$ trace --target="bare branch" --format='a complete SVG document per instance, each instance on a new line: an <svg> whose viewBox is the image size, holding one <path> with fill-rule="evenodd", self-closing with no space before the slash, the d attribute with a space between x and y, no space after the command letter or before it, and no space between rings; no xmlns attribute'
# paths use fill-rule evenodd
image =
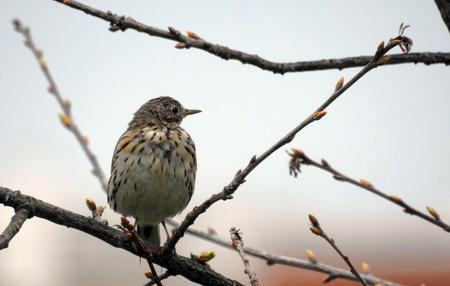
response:
<svg viewBox="0 0 450 286"><path fill-rule="evenodd" d="M161 281L170 277L174 275L168 270L166 271L162 274L158 276L160 281ZM156 282L152 280L153 281L150 281L143 286L146 286L156 285ZM147 276L147 273L146 274Z"/></svg>
<svg viewBox="0 0 450 286"><path fill-rule="evenodd" d="M45 219L57 224L73 228L91 235L115 247L123 249L141 257L145 258L149 255L143 252L133 244L131 240L123 232L99 222L92 218L83 216L66 210L42 201L30 196L24 195L18 191L14 191L0 186L0 203L6 206L17 208L25 206L30 210L31 215ZM238 282L230 279L191 259L182 256L178 256L171 254L162 254L156 247L151 249L152 253L152 261L161 266L170 270L173 275L181 275L193 282L203 285L219 285L236 286L243 285Z"/></svg>
<svg viewBox="0 0 450 286"><path fill-rule="evenodd" d="M22 207L19 207L19 208L15 213L10 222L6 228L0 236L0 250L8 247L9 243L14 236L18 233L22 226L24 222L28 219L30 215L30 211L26 208Z"/></svg>
<svg viewBox="0 0 450 286"><path fill-rule="evenodd" d="M242 239L242 235L239 230L234 227L233 226L230 230L230 234L233 248L238 252L243 262L245 268L244 273L248 275L250 282L252 286L259 286L259 283L256 277L256 275L251 269L249 261L245 254L244 250L243 249L244 243Z"/></svg>
<svg viewBox="0 0 450 286"><path fill-rule="evenodd" d="M358 281L356 277L351 272L325 264L319 262L313 263L309 261L301 259L271 253L266 251L260 250L245 246L243 249L246 254L259 258L266 261L268 265L281 264L310 270L327 274L334 277L339 278ZM216 244L226 248L230 249L233 247L229 244L229 240L220 237L210 232L202 231L191 228L187 228L186 233L197 237ZM371 284L375 284L379 283L386 286L397 286L401 285L370 275L362 275L367 282ZM166 222L176 228L181 224L173 220L169 219Z"/></svg>
<svg viewBox="0 0 450 286"><path fill-rule="evenodd" d="M442 18L450 33L450 1L446 0L435 0L435 2L440 12Z"/></svg>
<svg viewBox="0 0 450 286"><path fill-rule="evenodd" d="M367 65L373 56L365 56L334 59L328 59L312 61L306 61L287 63L279 63L270 61L253 54L247 53L209 42L201 38L196 34L192 32L188 32L186 36L174 28L170 27L166 30L146 25L137 21L130 17L123 16L119 16L110 12L105 12L73 0L53 0L84 12L95 17L100 18L110 23L110 31L114 32L120 30L132 29L145 34L178 42L175 48L181 49L194 48L202 50L226 60L232 59L237 60L245 64L249 64L274 73L284 74L290 72L299 72L332 69L340 69L355 67L359 67ZM401 54L392 55L391 58L385 65L408 63L415 63L434 64L443 63L450 66L450 53L439 53L423 52L425 53Z"/></svg>
<svg viewBox="0 0 450 286"><path fill-rule="evenodd" d="M335 250L343 259L348 266L349 266L351 271L358 279L364 286L368 286L367 282L364 280L353 266L348 257L344 255L335 243L334 239L328 237L327 235L320 225L316 217L310 214L309 218L312 224L310 228L313 233L325 239ZM335 279L335 277L332 278Z"/></svg>
<svg viewBox="0 0 450 286"><path fill-rule="evenodd" d="M163 286L159 277L153 264L153 262L149 256L147 256L146 259L148 264L151 271L152 272L147 272L147 274L152 280L155 284L159 286Z"/></svg>
<svg viewBox="0 0 450 286"><path fill-rule="evenodd" d="M399 36L394 39L391 39L386 46L381 42L377 48L375 54L367 65L363 68L352 78L345 84L341 84L337 85L334 91L328 99L323 103L311 114L298 125L282 138L258 157L254 156L251 158L248 164L243 170L239 170L229 184L223 188L221 192L214 194L208 199L188 213L180 226L170 240L168 240L165 251L171 251L182 236L188 227L192 225L199 215L205 212L211 205L220 200L226 200L231 199L233 194L241 184L245 182L245 178L262 162L281 147L290 142L295 138L296 134L311 123L320 119L326 114L325 109L358 80L368 72L387 61L389 57L384 57L385 54L397 45L403 45L407 46L411 40L404 36Z"/></svg>
<svg viewBox="0 0 450 286"><path fill-rule="evenodd" d="M29 27L24 27L19 19L14 19L13 24L16 31L25 37L24 45L29 48L36 58L42 71L44 74L49 84L48 91L55 96L56 99L64 112L59 116L63 124L68 130L72 132L75 137L80 144L84 152L87 156L93 167L92 173L98 178L103 189L106 193L107 188L105 176L98 162L96 157L90 149L88 145L88 140L86 136L83 136L73 118L71 111L71 104L69 100L64 100L61 95L44 59L42 50L38 49L33 42Z"/></svg>
<svg viewBox="0 0 450 286"><path fill-rule="evenodd" d="M404 212L408 214L415 215L431 223L440 227L445 231L450 232L450 225L443 222L436 211L430 207L426 207L430 215L428 215L410 206L397 196L393 195L388 195L373 186L373 184L362 178L360 181L351 178L334 169L326 160L322 159L321 163L317 162L306 156L304 152L293 148L293 152L288 154L291 156L290 167L290 172L294 174L300 172L300 164L313 166L333 174L333 178L339 181L347 182L367 190L376 195L404 208Z"/></svg>

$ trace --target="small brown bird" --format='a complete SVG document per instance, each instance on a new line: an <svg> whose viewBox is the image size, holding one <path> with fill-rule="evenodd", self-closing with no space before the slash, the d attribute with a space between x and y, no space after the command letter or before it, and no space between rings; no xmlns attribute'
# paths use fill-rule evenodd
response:
<svg viewBox="0 0 450 286"><path fill-rule="evenodd" d="M158 97L150 100L140 107L129 124L128 128L118 141L113 155L110 179L108 185L108 203L116 211L125 216L135 217L138 228L138 234L145 240L156 245L160 245L159 223L163 222L166 218L171 217L182 211L187 205L191 198L194 190L196 170L196 151L194 143L190 136L180 125L184 117L201 111L185 109L177 100L170 97Z"/></svg>

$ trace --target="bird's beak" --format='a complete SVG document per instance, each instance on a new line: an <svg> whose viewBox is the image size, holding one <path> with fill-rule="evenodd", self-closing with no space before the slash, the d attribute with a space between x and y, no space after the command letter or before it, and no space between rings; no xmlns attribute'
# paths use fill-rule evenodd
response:
<svg viewBox="0 0 450 286"><path fill-rule="evenodd" d="M201 110L189 109L185 109L183 113L183 117L194 114L201 112Z"/></svg>

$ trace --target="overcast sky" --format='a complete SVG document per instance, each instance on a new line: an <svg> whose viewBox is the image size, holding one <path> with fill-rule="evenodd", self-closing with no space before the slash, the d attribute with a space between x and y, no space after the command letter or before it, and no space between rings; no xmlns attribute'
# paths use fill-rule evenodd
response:
<svg viewBox="0 0 450 286"><path fill-rule="evenodd" d="M75 139L59 122L60 107L47 91L47 84L32 54L22 45L23 37L12 30L11 19L17 17L30 26L36 45L44 51L44 56L63 96L72 102L73 115L104 170L108 175L114 146L136 110L149 99L160 96L173 96L186 107L204 110L200 114L187 118L182 125L192 136L197 146L198 168L195 193L187 209L177 219L229 183L238 169L245 167L252 155L262 153L306 117L331 94L340 76L350 79L361 68L278 75L235 61L226 61L196 49L182 50L174 49L175 42L131 31L110 33L106 22L52 1L4 1L0 2L1 63L0 68L0 129L3 135L0 141L0 185L16 190L78 213L89 215L84 200L90 198L106 206L106 196L90 172L91 166ZM322 171L305 166L298 178L289 176L286 149L294 147L304 150L312 159L326 158L331 165L355 179L365 178L388 194L395 194L423 212L427 204L437 209L445 221L450 222L449 167L449 107L450 69L442 65L405 64L377 68L361 79L328 108L326 117L303 130L292 142L275 153L254 170L230 201L217 203L195 223L196 228L214 227L221 236L228 237L228 229L234 225L242 230L246 245L303 259L305 249L312 249L323 262L346 269L344 264L327 244L309 232L307 214L314 213L327 231L359 266L364 260L371 265L375 274L385 271L435 270L446 272L450 258L449 235L434 225L403 213L401 208L366 191L334 180ZM131 1L92 1L83 2L103 10L129 16L146 24L164 29L171 25L183 32L193 31L205 39L275 61L288 62L373 54L380 41L396 36L400 22L412 25L405 33L414 40L413 52L450 50L450 36L433 1ZM35 218L27 222L8 248L0 253L0 285L143 285L146 265L133 256L77 231ZM214 249L218 255L210 265L219 272L247 284L238 254L191 237L184 237L177 249L179 254L186 255ZM308 271L268 267L252 257L255 270L264 284L276 285L279 271ZM13 209L0 207L0 229L4 228L13 214ZM118 223L120 216L109 209L104 213L111 225ZM189 285L182 277L171 278L170 285Z"/></svg>

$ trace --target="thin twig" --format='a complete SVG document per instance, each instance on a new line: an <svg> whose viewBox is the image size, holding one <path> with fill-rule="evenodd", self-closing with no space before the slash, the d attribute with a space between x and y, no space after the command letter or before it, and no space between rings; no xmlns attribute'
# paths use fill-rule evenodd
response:
<svg viewBox="0 0 450 286"><path fill-rule="evenodd" d="M223 188L221 192L214 194L208 199L188 213L178 229L167 243L165 251L171 251L182 236L188 227L192 225L199 215L205 212L211 205L220 200L232 199L232 195L245 180L245 179L251 172L255 168L268 157L273 153L286 144L292 141L298 132L311 123L318 120L323 117L326 113L325 109L352 85L369 71L388 61L388 57L384 57L385 54L397 45L404 46L410 48L408 44L411 40L408 38L400 35L394 39L391 39L385 47L383 41L378 47L375 54L368 64L361 69L349 82L343 85L343 77L338 81L335 90L327 100L323 103L311 114L297 126L262 154L257 157L256 155L251 158L248 164L243 170L239 170L229 184Z"/></svg>
<svg viewBox="0 0 450 286"><path fill-rule="evenodd" d="M334 277L339 278L358 281L356 277L349 271L334 267L320 262L312 263L309 261L297 258L280 255L257 249L246 246L244 246L243 250L248 255L259 258L266 261L268 265L276 265L274 264L286 265L310 270L327 274ZM216 244L226 248L230 249L233 247L229 244L229 240L220 237L209 232L197 230L191 227L186 230L186 233ZM381 284L385 286L399 286L401 285L369 274L361 276L369 283L372 284ZM176 228L181 224L171 219L167 219L166 222Z"/></svg>
<svg viewBox="0 0 450 286"><path fill-rule="evenodd" d="M442 221L438 213L432 207L427 207L430 214L430 216L410 206L397 196L393 195L388 195L373 186L373 184L363 178L359 181L351 178L333 168L326 160L322 159L320 163L313 160L307 156L301 151L294 148L292 153L287 153L291 156L290 167L290 172L295 174L299 172L301 164L313 166L333 174L333 178L339 181L347 182L369 191L374 194L383 198L403 208L405 213L417 216L439 227L448 232L450 232L450 225L449 225Z"/></svg>
<svg viewBox="0 0 450 286"><path fill-rule="evenodd" d="M141 252L143 252L147 254L145 258L149 266L151 272L146 272L146 276L154 281L158 286L162 286L162 284L157 273L155 268L153 264L152 258L153 254L151 248L147 246L143 240L138 234L135 228L136 224L131 224L129 220L125 216L121 216L121 224L116 226L118 228L123 232L129 237L133 239L135 243L139 246Z"/></svg>
<svg viewBox="0 0 450 286"><path fill-rule="evenodd" d="M120 16L111 12L105 12L73 0L53 0L84 12L95 17L100 18L110 23L110 30L114 32L120 30L132 29L145 34L178 42L175 47L180 49L187 48L194 48L202 50L226 60L232 59L237 60L245 64L249 64L274 73L284 74L290 72L296 72L313 71L331 69L340 69L355 67L359 67L367 65L373 56L366 56L335 59L328 59L312 61L306 61L287 63L280 63L267 60L256 55L247 53L209 42L201 38L194 33L189 32L187 37L177 30L171 27L167 30L156 28L139 22L130 17ZM443 63L450 66L450 53L435 53L425 52L423 53L399 54L391 55L391 60L385 65L408 63L415 63L434 64Z"/></svg>
<svg viewBox="0 0 450 286"><path fill-rule="evenodd" d="M19 208L15 213L10 222L6 228L0 236L0 250L8 247L9 243L14 236L18 233L22 226L24 222L28 219L30 215L30 211L26 208Z"/></svg>
<svg viewBox="0 0 450 286"><path fill-rule="evenodd" d="M166 271L162 274L158 276L160 281L161 281L170 277L174 275L168 270ZM153 281L150 281L143 286L148 286L155 285L156 283L156 282L152 280Z"/></svg>
<svg viewBox="0 0 450 286"><path fill-rule="evenodd" d="M234 227L233 226L230 230L230 234L232 242L232 247L237 251L240 256L245 268L244 272L249 278L250 282L252 286L259 286L259 283L256 277L256 275L251 269L249 261L245 254L244 250L243 249L244 243L242 239L242 235L239 230Z"/></svg>
<svg viewBox="0 0 450 286"><path fill-rule="evenodd" d="M350 268L350 270L358 279L364 286L368 286L367 282L362 278L358 272L353 266L348 257L342 253L340 249L337 246L334 240L334 239L328 237L327 235L321 227L316 217L310 214L309 218L313 226L310 227L311 231L315 234L325 239L335 250L343 259L345 262Z"/></svg>
<svg viewBox="0 0 450 286"><path fill-rule="evenodd" d="M65 127L67 127L74 135L82 147L93 167L92 173L98 178L104 191L107 192L107 186L104 174L98 162L96 157L89 147L87 138L82 135L74 121L71 111L71 105L69 101L64 101L52 76L51 75L46 63L43 58L43 52L37 49L32 39L30 30L28 27L24 27L20 20L14 18L13 24L17 32L21 33L25 38L25 44L32 52L35 56L49 84L49 92L54 95L63 110L64 114L60 115L61 120ZM94 219L97 221L102 221L101 216L105 207L96 207L94 202L91 200L87 200L87 204L91 211ZM156 273L157 273L150 258L146 257L147 261L152 272L154 280L158 286L162 286L162 285Z"/></svg>
<svg viewBox="0 0 450 286"><path fill-rule="evenodd" d="M0 204L14 208L18 208L22 206L27 206L34 216L42 218L57 224L76 229L99 239L115 247L123 249L140 257L146 258L148 254L135 246L132 240L121 231L102 223L98 222L92 218L80 215L42 201L30 196L22 194L18 191L13 191L7 188L0 187ZM203 265L192 259L178 255L170 254L162 254L156 247L150 246L152 253L152 261L161 266L172 271L174 275L181 275L191 281L204 285L242 286L239 282L228 278Z"/></svg>
<svg viewBox="0 0 450 286"><path fill-rule="evenodd" d="M149 256L147 256L146 259L147 262L151 271L151 278L154 283L159 286L163 286L159 277L157 274L156 270L153 264L153 262Z"/></svg>
<svg viewBox="0 0 450 286"><path fill-rule="evenodd" d="M23 35L25 38L24 45L30 49L36 58L42 71L47 79L49 86L48 91L55 96L57 101L63 110L63 114L60 114L60 118L65 127L72 132L75 137L80 144L83 150L91 163L93 168L92 172L99 180L102 188L106 193L107 186L104 174L94 154L90 149L88 145L88 138L81 133L73 118L71 110L71 104L69 100L64 100L62 97L43 57L43 52L34 45L29 27L24 27L19 19L15 19L12 21L16 31Z"/></svg>

